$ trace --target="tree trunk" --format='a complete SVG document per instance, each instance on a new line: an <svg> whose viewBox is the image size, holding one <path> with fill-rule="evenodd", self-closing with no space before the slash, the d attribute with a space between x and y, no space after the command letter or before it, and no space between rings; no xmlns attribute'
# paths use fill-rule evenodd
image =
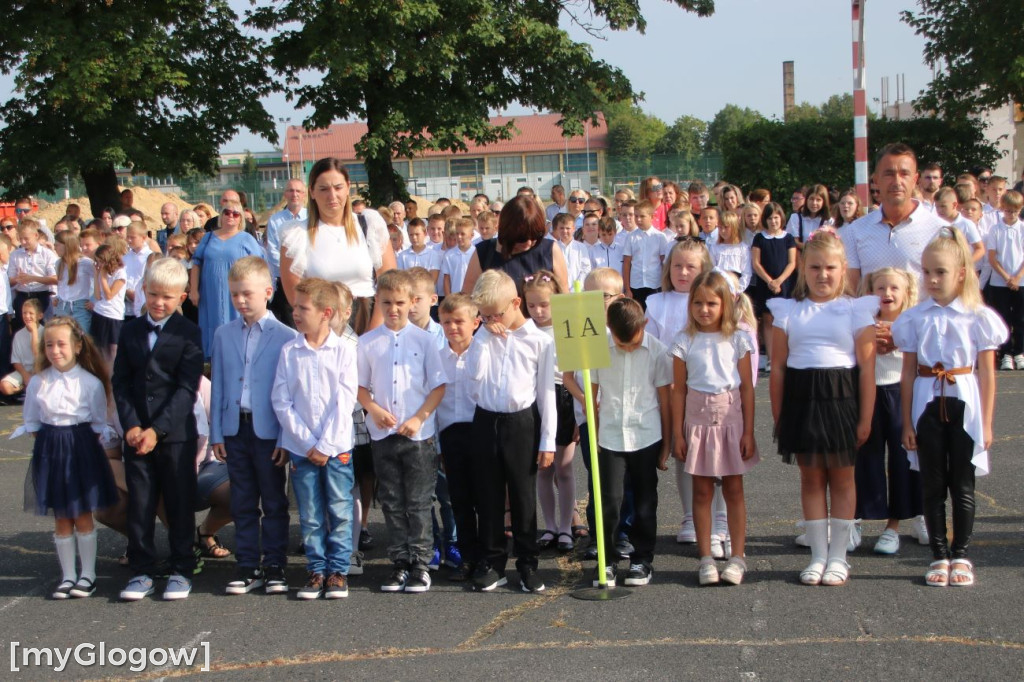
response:
<svg viewBox="0 0 1024 682"><path fill-rule="evenodd" d="M383 158L367 158L363 160L367 173L369 188L369 199L374 206L386 205L394 201L406 201L409 195L406 188L404 178L395 171L390 154L390 149L383 153Z"/></svg>
<svg viewBox="0 0 1024 682"><path fill-rule="evenodd" d="M120 193L116 173L113 164L109 164L103 168L86 170L82 168L81 173L89 200L92 216L98 218L104 208L109 207L116 211L120 211Z"/></svg>

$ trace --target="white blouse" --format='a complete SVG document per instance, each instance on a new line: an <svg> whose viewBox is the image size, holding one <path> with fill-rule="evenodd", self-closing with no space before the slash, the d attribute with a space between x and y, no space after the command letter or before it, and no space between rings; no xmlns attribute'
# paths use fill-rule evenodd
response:
<svg viewBox="0 0 1024 682"><path fill-rule="evenodd" d="M93 309L95 313L110 319L123 320L125 313L125 288L123 287L116 293L112 299L106 299L99 296L95 302ZM127 277L126 270L122 267L111 275L107 275L106 279L108 287L112 287L116 281L121 280L127 282Z"/></svg>
<svg viewBox="0 0 1024 682"><path fill-rule="evenodd" d="M711 246L710 253L714 265L723 270L737 274L739 278L739 288L741 292L746 290L750 283L752 274L751 255L751 250L749 245L743 242L728 244L716 243Z"/></svg>
<svg viewBox="0 0 1024 682"><path fill-rule="evenodd" d="M874 316L879 306L879 296L866 296L857 299L842 297L830 301L819 303L806 299L801 301L779 298L769 299L767 304L774 318L773 326L782 329L788 336L788 352L787 367L798 369L823 368L851 368L857 365L855 342L857 334L863 329L874 324Z"/></svg>
<svg viewBox="0 0 1024 682"><path fill-rule="evenodd" d="M77 274L75 284L68 284L69 274L68 268L64 268L58 277L57 296L60 301L71 302L92 299L94 288L95 266L91 259L83 257L78 261Z"/></svg>
<svg viewBox="0 0 1024 682"><path fill-rule="evenodd" d="M299 277L319 277L329 281L345 283L356 298L372 297L375 292L373 277L374 270L381 267L385 246L389 241L386 223L377 211L365 208L363 215L367 222L367 233L365 237L358 219L354 222L358 241L350 244L344 227L327 225L322 220L318 225L315 241L311 245L306 223L299 221L294 221L282 227L281 245L283 254L292 259L291 272Z"/></svg>
<svg viewBox="0 0 1024 682"><path fill-rule="evenodd" d="M646 331L654 336L667 347L671 347L678 335L687 324L688 316L688 303L689 293L670 291L662 291L647 298L647 306L646 317L648 321Z"/></svg>
<svg viewBox="0 0 1024 682"><path fill-rule="evenodd" d="M27 388L24 406L24 431L38 432L43 424L54 426L70 426L88 422L95 433L102 433L107 426L107 402L103 382L77 364L65 372L61 372L52 366L32 377Z"/></svg>
<svg viewBox="0 0 1024 682"><path fill-rule="evenodd" d="M892 326L893 341L905 353L917 353L917 364L933 367L940 363L946 368L974 367L979 352L997 349L1008 337L1009 331L1000 317L986 305L969 310L958 298L945 307L929 299L902 313ZM975 465L977 476L989 473L988 453L984 446L984 435L979 387L974 373L955 377L955 383L945 385L946 398L957 398L965 402L964 429L974 440L974 453L971 461ZM917 377L914 382L912 419L915 426L928 403L941 393L942 386L939 381L930 377ZM911 452L910 458L912 469L918 469L916 452Z"/></svg>
<svg viewBox="0 0 1024 682"><path fill-rule="evenodd" d="M692 336L684 332L679 334L671 350L673 356L687 364L687 388L705 393L716 395L738 389L741 383L738 367L738 362L753 350L748 333L738 330L728 337L718 332L699 332Z"/></svg>

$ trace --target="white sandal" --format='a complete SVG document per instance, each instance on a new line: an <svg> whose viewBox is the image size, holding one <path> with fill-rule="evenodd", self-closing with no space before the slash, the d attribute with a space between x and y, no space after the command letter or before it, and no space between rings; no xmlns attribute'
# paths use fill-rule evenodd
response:
<svg viewBox="0 0 1024 682"><path fill-rule="evenodd" d="M741 585L747 568L745 561L742 557L735 556L730 558L720 575L721 580L726 583L733 585Z"/></svg>
<svg viewBox="0 0 1024 682"><path fill-rule="evenodd" d="M825 567L826 562L822 559L814 559L800 574L800 581L802 584L814 586L821 584L822 577Z"/></svg>
<svg viewBox="0 0 1024 682"><path fill-rule="evenodd" d="M717 584L721 578L713 559L709 557L701 560L699 572L699 584L702 586Z"/></svg>
<svg viewBox="0 0 1024 682"><path fill-rule="evenodd" d="M949 586L969 586L973 585L975 581L973 569L973 565L967 558L953 558L950 565L949 582ZM968 580L958 581L953 580L958 577L962 578L966 577ZM966 566L966 570L959 568L953 568L958 565Z"/></svg>
<svg viewBox="0 0 1024 682"><path fill-rule="evenodd" d="M850 565L845 561L840 559L830 559L824 572L822 577L821 584L827 586L841 586L845 585L849 577L849 569Z"/></svg>
<svg viewBox="0 0 1024 682"><path fill-rule="evenodd" d="M949 585L949 575L950 561L944 559L931 562L925 576L926 586L945 587Z"/></svg>

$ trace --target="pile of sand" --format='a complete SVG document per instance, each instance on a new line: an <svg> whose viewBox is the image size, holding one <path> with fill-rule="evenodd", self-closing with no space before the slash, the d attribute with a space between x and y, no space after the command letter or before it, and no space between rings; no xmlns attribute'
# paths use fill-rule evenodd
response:
<svg viewBox="0 0 1024 682"><path fill-rule="evenodd" d="M148 228L157 229L160 225L160 211L163 204L169 202L178 205L179 209L191 208L194 204L187 202L176 195L141 187L131 187L134 197L134 208L143 213ZM84 220L88 221L91 215L90 204L88 197L79 197L52 203L40 202L40 210L33 216L44 218L51 229L66 214L68 204L77 203L81 208L81 213Z"/></svg>

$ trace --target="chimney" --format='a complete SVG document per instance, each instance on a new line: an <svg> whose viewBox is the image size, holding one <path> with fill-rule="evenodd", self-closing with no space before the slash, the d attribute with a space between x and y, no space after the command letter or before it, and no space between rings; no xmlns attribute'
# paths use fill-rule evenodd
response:
<svg viewBox="0 0 1024 682"><path fill-rule="evenodd" d="M791 112L795 105L794 61L784 61L783 67L784 120L788 120Z"/></svg>

